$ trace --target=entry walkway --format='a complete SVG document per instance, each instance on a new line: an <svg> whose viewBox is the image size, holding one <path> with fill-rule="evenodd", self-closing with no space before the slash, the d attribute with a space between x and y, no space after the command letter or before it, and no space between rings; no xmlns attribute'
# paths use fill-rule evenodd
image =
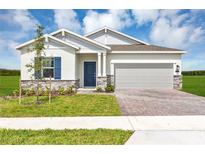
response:
<svg viewBox="0 0 205 154"><path fill-rule="evenodd" d="M25 118L0 118L0 128L21 129L34 129L34 130L50 128L51 129L93 129L102 128L111 129L134 130L161 130L205 130L205 116L97 116L95 117L47 117Z"/></svg>

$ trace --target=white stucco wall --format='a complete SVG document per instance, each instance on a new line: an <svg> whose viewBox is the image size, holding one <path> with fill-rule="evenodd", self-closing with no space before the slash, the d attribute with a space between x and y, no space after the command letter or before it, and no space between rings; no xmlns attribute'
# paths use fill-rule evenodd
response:
<svg viewBox="0 0 205 154"><path fill-rule="evenodd" d="M101 32L96 33L90 36L89 37L89 38L99 42L101 43L108 44L134 44L139 43L135 41L128 38L112 32L108 31L108 33L105 33L101 31Z"/></svg>
<svg viewBox="0 0 205 154"><path fill-rule="evenodd" d="M45 53L46 57L61 57L61 79L64 80L75 80L76 78L76 74L75 70L76 66L76 57L75 50L72 48L60 48L56 48L56 47L52 42L52 45L49 45L49 48L45 50ZM33 52L28 52L25 48L21 50L21 79L24 80L31 80L31 79L33 72L28 72L28 67L27 69L26 64L34 63L33 62L35 55L35 53Z"/></svg>
<svg viewBox="0 0 205 154"><path fill-rule="evenodd" d="M108 32L107 37L107 44L136 44L137 42L122 36L111 32Z"/></svg>
<svg viewBox="0 0 205 154"><path fill-rule="evenodd" d="M182 75L180 71L178 74L176 74L175 69L176 65L179 65L181 71L181 54L141 54L137 53L133 54L122 54L115 53L111 54L107 54L107 66L106 64L107 74L110 75L114 75L114 64L117 63L173 63L174 67L173 71L174 75Z"/></svg>
<svg viewBox="0 0 205 154"><path fill-rule="evenodd" d="M64 37L60 34L54 36L62 40L66 41L75 45L79 47L80 47L80 51L77 52L84 53L91 53L102 52L106 50L104 49L86 41L77 37L72 35L67 35L67 33L65 37Z"/></svg>

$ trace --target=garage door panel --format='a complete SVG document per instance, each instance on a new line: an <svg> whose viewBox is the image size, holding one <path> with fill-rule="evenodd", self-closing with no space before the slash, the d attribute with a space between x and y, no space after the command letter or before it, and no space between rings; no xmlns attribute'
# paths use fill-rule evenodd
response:
<svg viewBox="0 0 205 154"><path fill-rule="evenodd" d="M124 69L122 68L129 69L134 68L134 69L138 68L141 69L150 67L148 68L150 69L154 69L158 67L163 69L163 68L167 69L168 68L173 68L173 65L169 63L162 63L164 64L160 63L161 64L157 63L151 63L153 64L149 63L150 64L146 63L141 63L127 64L123 63L121 64L115 64L115 66L119 67L117 68L121 68Z"/></svg>
<svg viewBox="0 0 205 154"><path fill-rule="evenodd" d="M117 89L130 88L172 88L173 86L173 65L171 64L117 64L115 67L115 85Z"/></svg>

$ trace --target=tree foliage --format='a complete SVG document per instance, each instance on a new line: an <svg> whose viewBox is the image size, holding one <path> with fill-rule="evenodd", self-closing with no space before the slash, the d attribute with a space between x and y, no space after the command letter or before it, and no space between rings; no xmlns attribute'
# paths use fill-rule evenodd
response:
<svg viewBox="0 0 205 154"><path fill-rule="evenodd" d="M4 69L0 69L0 76L19 76L20 74L20 70L10 70Z"/></svg>
<svg viewBox="0 0 205 154"><path fill-rule="evenodd" d="M34 74L32 74L32 79L34 75L35 76L36 84L36 89L37 103L39 103L39 90L40 86L39 81L40 79L41 81L42 77L41 73L43 65L42 60L43 60L43 56L45 56L44 50L45 48L45 43L44 45L45 40L44 35L43 29L44 31L44 27L40 26L42 25L37 25L36 32L35 41L29 49L30 52L35 52L35 60L34 58L33 63L27 64L26 66L28 69L28 71L32 71L33 69Z"/></svg>
<svg viewBox="0 0 205 154"><path fill-rule="evenodd" d="M198 70L194 71L184 71L181 73L185 76L205 76L205 70Z"/></svg>

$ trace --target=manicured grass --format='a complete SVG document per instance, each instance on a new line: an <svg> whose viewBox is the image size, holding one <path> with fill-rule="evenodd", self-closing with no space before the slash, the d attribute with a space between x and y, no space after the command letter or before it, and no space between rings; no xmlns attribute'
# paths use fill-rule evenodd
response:
<svg viewBox="0 0 205 154"><path fill-rule="evenodd" d="M112 144L119 145L124 144L132 134L134 132L130 131L118 130L104 129L88 130L84 129L72 130L67 129L63 130L53 130L49 129L41 130L18 130L4 129L0 129L0 143L1 145L5 144L9 145L13 144L18 145L26 145L24 144L31 145L40 145L44 144L49 145L53 144L57 145L61 144L74 145L81 144L86 144L88 145L93 144L114 145Z"/></svg>
<svg viewBox="0 0 205 154"><path fill-rule="evenodd" d="M20 76L0 76L0 96L3 96L12 94L13 91L17 89L18 89L19 77Z"/></svg>
<svg viewBox="0 0 205 154"><path fill-rule="evenodd" d="M77 95L69 96L60 96L53 98L52 99L50 105L47 101L47 97L41 97L42 102L46 102L42 104L36 104L32 102L34 102L36 98L34 97L29 97L23 98L22 104L18 104L18 99L14 99L6 100L2 98L0 98L0 117L36 117L63 116L114 116L121 115L119 106L115 97L110 95L88 94L75 94Z"/></svg>
<svg viewBox="0 0 205 154"><path fill-rule="evenodd" d="M205 76L183 76L183 86L182 90L186 92L201 96L205 96Z"/></svg>

